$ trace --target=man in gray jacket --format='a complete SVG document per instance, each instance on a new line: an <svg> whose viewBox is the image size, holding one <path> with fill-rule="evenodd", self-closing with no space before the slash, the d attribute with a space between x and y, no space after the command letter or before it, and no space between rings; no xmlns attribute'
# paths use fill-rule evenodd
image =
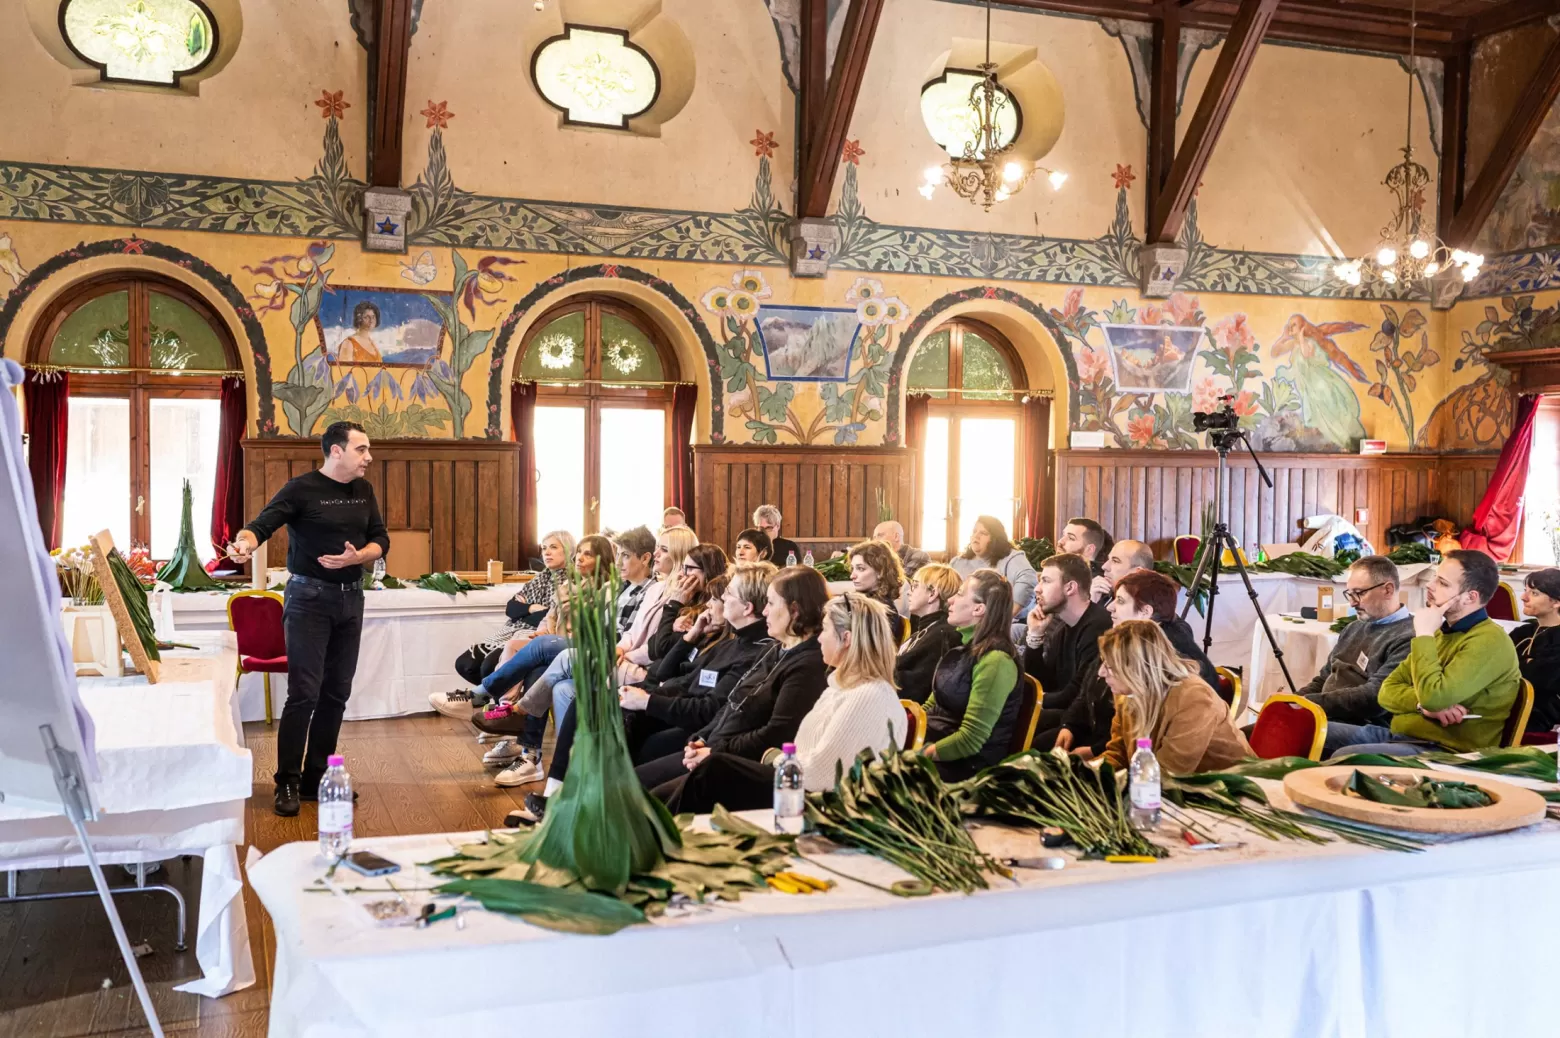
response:
<svg viewBox="0 0 1560 1038"><path fill-rule="evenodd" d="M1386 556L1363 556L1349 568L1345 597L1355 606L1356 619L1341 632L1337 644L1319 673L1298 691L1300 695L1322 707L1329 720L1358 725L1388 723L1387 716L1377 702L1377 694L1385 678L1407 657L1414 633L1412 615L1400 602L1398 568Z"/></svg>

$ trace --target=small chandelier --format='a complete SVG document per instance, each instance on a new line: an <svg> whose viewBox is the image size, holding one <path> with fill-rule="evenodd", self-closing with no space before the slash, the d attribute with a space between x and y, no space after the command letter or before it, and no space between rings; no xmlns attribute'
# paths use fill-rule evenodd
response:
<svg viewBox="0 0 1560 1038"><path fill-rule="evenodd" d="M1415 69L1416 3L1411 8L1406 134L1402 161L1390 170L1383 182L1394 195L1396 205L1392 220L1381 229L1378 243L1371 255L1337 263L1333 273L1350 287L1377 282L1390 286L1408 285L1442 276L1454 268L1466 283L1478 277L1484 260L1482 255L1448 247L1435 233L1424 228L1424 210L1430 178L1427 168L1413 159L1412 116Z"/></svg>
<svg viewBox="0 0 1560 1038"><path fill-rule="evenodd" d="M986 211L1020 191L1037 172L1044 172L1053 190L1060 190L1068 174L1036 165L1028 165L1009 157L1014 143L1001 144L1000 115L1009 102L1009 94L997 83L997 65L991 61L991 0L986 0L986 60L978 66L983 78L971 89L969 104L975 116L975 131L973 139L965 141L963 155L952 156L947 164L928 168L919 193L930 201L938 186L947 185L960 197L982 206Z"/></svg>

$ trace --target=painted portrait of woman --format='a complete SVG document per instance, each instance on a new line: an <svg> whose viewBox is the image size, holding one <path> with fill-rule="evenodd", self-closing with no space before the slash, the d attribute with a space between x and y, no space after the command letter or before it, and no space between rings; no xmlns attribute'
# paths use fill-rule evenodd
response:
<svg viewBox="0 0 1560 1038"><path fill-rule="evenodd" d="M381 317L379 307L370 301L361 301L353 308L353 331L339 343L336 363L345 365L356 364L381 364L382 360L378 346L374 340L373 333L380 326Z"/></svg>

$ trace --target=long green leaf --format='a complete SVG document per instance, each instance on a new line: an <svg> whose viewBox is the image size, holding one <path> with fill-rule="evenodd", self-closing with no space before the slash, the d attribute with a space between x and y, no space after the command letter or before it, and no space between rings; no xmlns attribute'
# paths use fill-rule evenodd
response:
<svg viewBox="0 0 1560 1038"><path fill-rule="evenodd" d="M561 932L602 935L610 934L646 919L642 911L615 898L592 893L564 890L527 881L508 879L461 879L438 886L437 892L471 896L489 910L517 915L538 926Z"/></svg>

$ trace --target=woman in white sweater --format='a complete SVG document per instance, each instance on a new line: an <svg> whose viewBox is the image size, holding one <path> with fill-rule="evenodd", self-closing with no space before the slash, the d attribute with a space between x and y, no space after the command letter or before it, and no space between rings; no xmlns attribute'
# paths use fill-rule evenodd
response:
<svg viewBox="0 0 1560 1038"><path fill-rule="evenodd" d="M848 769L864 748L882 752L904 746L908 719L894 686L895 642L885 606L856 591L831 598L826 607L818 639L824 662L833 669L818 700L802 720L795 736L795 750L809 793L832 789L838 767ZM773 803L773 763L781 749L773 746L759 762L724 753L706 754L693 764L690 775L668 806L674 813L711 811L717 803L731 810L759 809Z"/></svg>

